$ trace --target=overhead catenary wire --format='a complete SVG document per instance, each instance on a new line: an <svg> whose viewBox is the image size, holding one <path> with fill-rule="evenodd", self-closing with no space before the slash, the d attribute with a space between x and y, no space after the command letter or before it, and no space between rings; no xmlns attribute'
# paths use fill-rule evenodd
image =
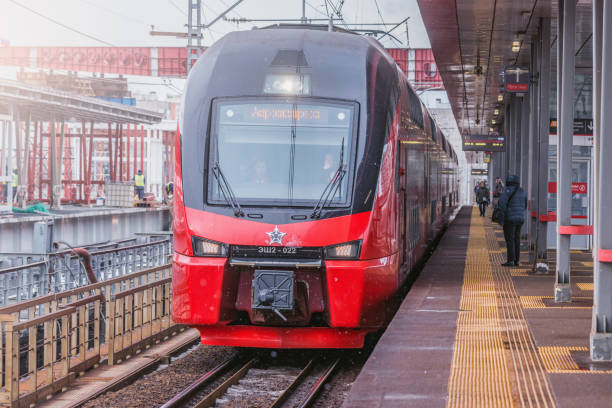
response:
<svg viewBox="0 0 612 408"><path fill-rule="evenodd" d="M339 18L346 28L348 28L348 26L342 14L341 9L343 5L344 1L345 0L340 0L339 5L337 6L333 4L332 0L325 0L326 4L331 8L334 13ZM327 16L330 17L332 16Z"/></svg>
<svg viewBox="0 0 612 408"><path fill-rule="evenodd" d="M150 24L144 21L139 19L119 12L115 10L96 3L95 1L87 0L76 0L77 3L82 3L80 2L86 3L101 10L114 15L122 18L128 20L139 23L148 27Z"/></svg>
<svg viewBox="0 0 612 408"><path fill-rule="evenodd" d="M315 6L310 3L310 2L307 1L305 2L307 6L316 12L321 15L330 18L329 13L326 13L320 10ZM327 10L327 2L325 2L325 6Z"/></svg>
<svg viewBox="0 0 612 408"><path fill-rule="evenodd" d="M385 28L385 30L388 30L388 27L386 25L379 7L378 2L377 0L374 0L374 3L376 7L377 11L378 14L382 23Z"/></svg>
<svg viewBox="0 0 612 408"><path fill-rule="evenodd" d="M15 0L7 0L17 6L30 12L44 19L62 27L68 30L88 38L111 47L116 47L116 45L91 35L83 32L67 25L61 22L43 14L27 6L22 4Z"/></svg>
<svg viewBox="0 0 612 408"><path fill-rule="evenodd" d="M168 0L169 3L184 16L187 16L187 13L179 6L172 0Z"/></svg>

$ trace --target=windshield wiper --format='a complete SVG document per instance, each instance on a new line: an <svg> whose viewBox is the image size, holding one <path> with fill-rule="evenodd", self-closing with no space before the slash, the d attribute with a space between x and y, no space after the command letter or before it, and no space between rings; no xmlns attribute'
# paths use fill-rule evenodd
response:
<svg viewBox="0 0 612 408"><path fill-rule="evenodd" d="M217 180L219 188L225 200L232 208L235 216L244 216L244 213L241 208L237 200L229 183L225 177L219 165L219 161L216 161L213 167L213 174Z"/></svg>
<svg viewBox="0 0 612 408"><path fill-rule="evenodd" d="M347 171L344 168L343 158L344 154L344 139L343 137L340 155L339 166L334 175L325 188L322 193L317 203L313 209L311 216L311 218L319 218L323 209L327 204L328 202L332 200L341 185L341 182Z"/></svg>

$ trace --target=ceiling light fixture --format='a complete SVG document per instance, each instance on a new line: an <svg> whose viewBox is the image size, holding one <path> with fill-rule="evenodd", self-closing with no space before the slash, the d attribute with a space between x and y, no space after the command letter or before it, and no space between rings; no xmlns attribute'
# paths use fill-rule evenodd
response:
<svg viewBox="0 0 612 408"><path fill-rule="evenodd" d="M504 98L502 94L499 94L497 100L500 102L502 102Z"/></svg>
<svg viewBox="0 0 612 408"><path fill-rule="evenodd" d="M496 124L496 120L494 119L490 121L492 122L491 123L494 125Z"/></svg>
<svg viewBox="0 0 612 408"><path fill-rule="evenodd" d="M514 40L512 43L512 52L517 53L520 51L521 44L519 40Z"/></svg>
<svg viewBox="0 0 612 408"><path fill-rule="evenodd" d="M499 115L499 110L498 109L494 109L494 115Z"/></svg>

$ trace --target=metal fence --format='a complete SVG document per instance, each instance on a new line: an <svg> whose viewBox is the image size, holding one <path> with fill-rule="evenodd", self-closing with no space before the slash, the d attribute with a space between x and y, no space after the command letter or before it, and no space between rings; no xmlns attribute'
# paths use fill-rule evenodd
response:
<svg viewBox="0 0 612 408"><path fill-rule="evenodd" d="M78 374L106 360L112 366L165 337L183 330L183 326L174 324L170 319L171 296L171 264L162 265L61 292L42 296L16 304L0 308L0 405L15 407L27 407L33 405L74 382Z"/></svg>
<svg viewBox="0 0 612 408"><path fill-rule="evenodd" d="M69 251L63 251L44 255L23 255L17 261L25 264L0 269L0 307L21 302L51 293L56 293L77 288L90 283L80 258ZM91 261L94 272L99 282L122 276L156 266L163 265L169 262L172 250L170 239L163 239L141 244L135 244L116 248L104 249L97 249L91 252Z"/></svg>

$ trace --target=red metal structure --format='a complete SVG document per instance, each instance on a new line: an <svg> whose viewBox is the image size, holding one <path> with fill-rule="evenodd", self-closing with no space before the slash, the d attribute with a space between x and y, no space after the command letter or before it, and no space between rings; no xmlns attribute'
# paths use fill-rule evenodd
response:
<svg viewBox="0 0 612 408"><path fill-rule="evenodd" d="M183 47L45 47L0 47L0 65L45 69L90 72L105 74L137 75L148 76L186 76L187 50ZM420 49L391 48L386 49L398 64L415 89L438 88L443 89L442 79L436 65L431 49Z"/></svg>
<svg viewBox="0 0 612 408"><path fill-rule="evenodd" d="M64 137L63 154L60 154L60 139L56 140L56 163L62 158L63 172L61 181L64 191L62 203L88 203L94 190L100 188L107 182L123 182L131 180L137 169L142 168L145 163L146 148L145 139L147 132L143 125L138 126L129 124L122 125L108 123L106 130L99 126L95 128L93 123L82 122L81 127L74 127L64 124ZM28 161L27 197L27 201L48 201L51 194L51 189L49 169L51 135L49 122L38 122L38 131L28 141L33 152ZM151 138L161 139L166 157L170 159L174 142L175 132L154 130ZM165 173L172 177L171 161L167 160L164 164L167 168ZM56 126L56 135L61 133L59 122ZM25 123L20 122L21 132L25 132ZM106 159L101 161L95 159Z"/></svg>
<svg viewBox="0 0 612 408"><path fill-rule="evenodd" d="M457 205L457 156L393 60L375 41L352 34L302 28L270 29L232 33L206 51L204 64L197 64L190 72L176 146L172 320L199 328L203 344L249 347L295 348L362 348L366 333L385 327L393 314L398 291Z"/></svg>
<svg viewBox="0 0 612 408"><path fill-rule="evenodd" d="M13 166L18 169L19 185L23 187L25 202L50 201L52 197L63 197L61 201L87 203L96 198L106 181L118 182L131 180L137 166L144 166L146 154L145 136L151 139L160 139L166 152L170 151L173 145L174 132L145 129L142 123L152 124L161 121L161 114L101 100L47 89L12 81L0 80L0 110L8 105L14 126L16 145L13 153L16 158ZM169 169L170 155L164 163L158 163ZM169 171L165 173L167 182L173 174ZM129 149L134 152L133 157L123 152Z"/></svg>

